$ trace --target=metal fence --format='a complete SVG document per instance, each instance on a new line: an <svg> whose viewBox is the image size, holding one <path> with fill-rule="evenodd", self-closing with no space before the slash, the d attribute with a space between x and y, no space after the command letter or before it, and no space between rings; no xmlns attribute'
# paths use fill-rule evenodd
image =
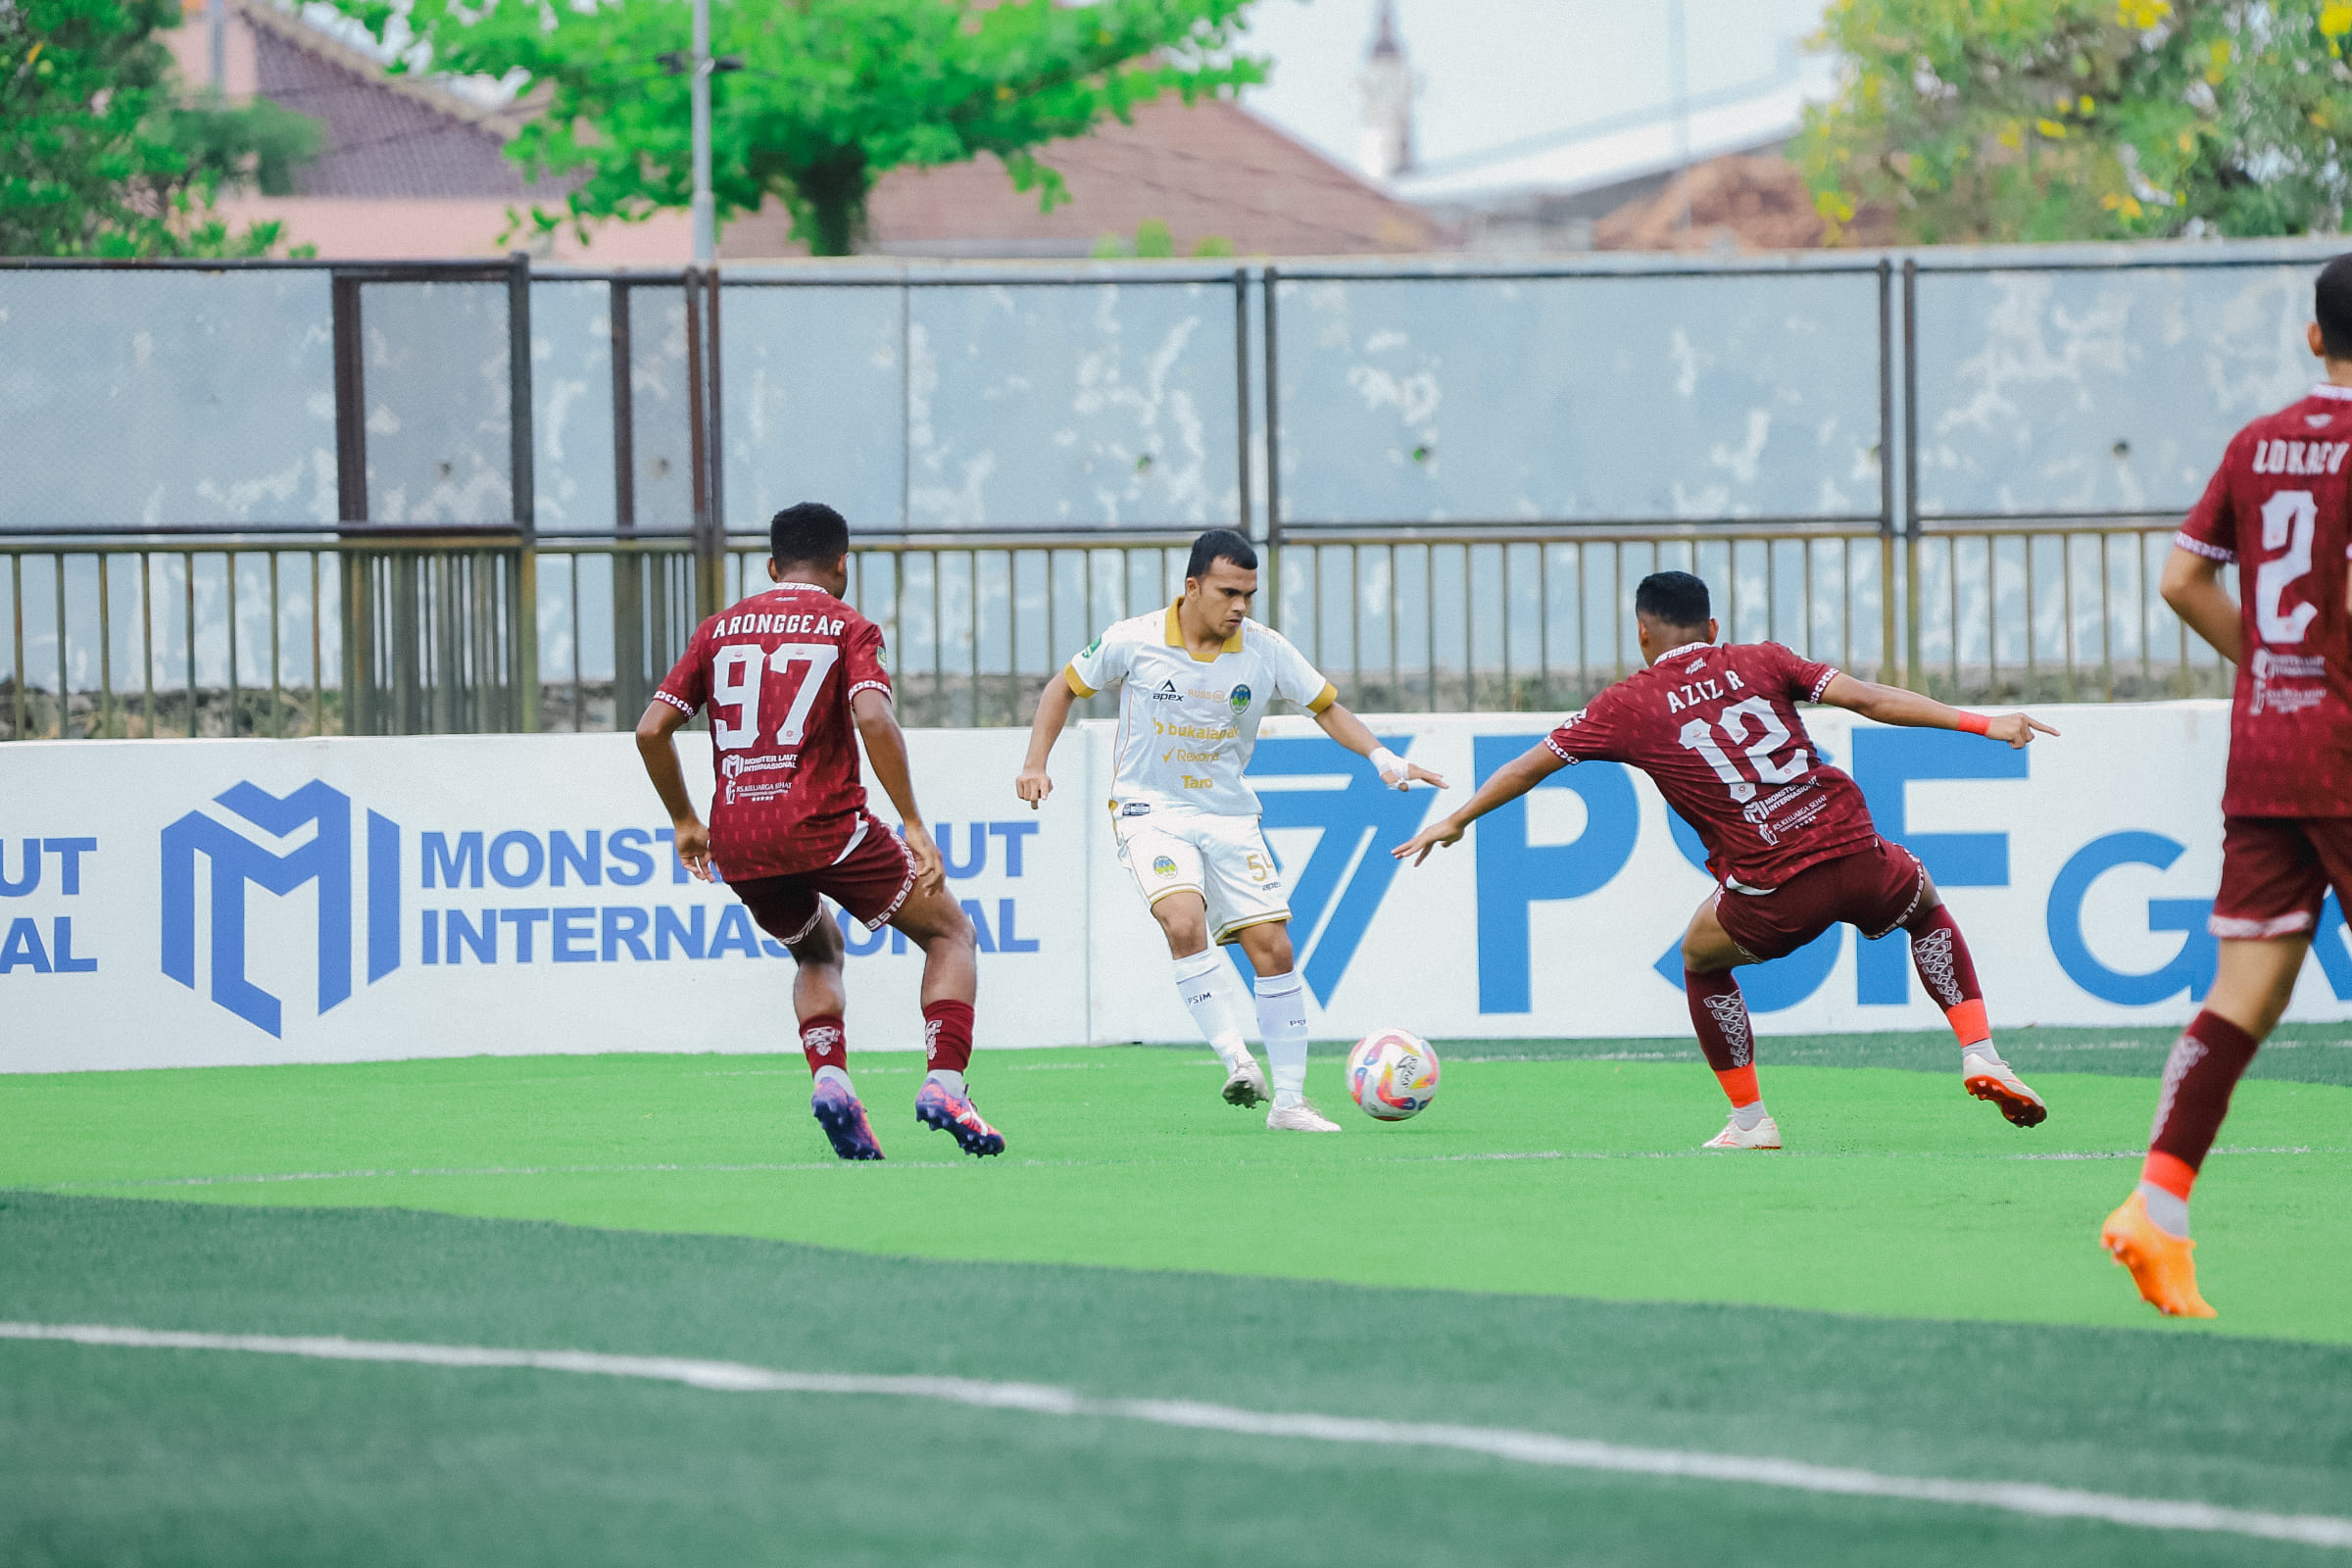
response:
<svg viewBox="0 0 2352 1568"><path fill-rule="evenodd" d="M1633 666L1630 586L1657 565L1687 565L1714 583L1728 629L1964 700L2131 698L2224 690L2229 673L2154 598L2170 532L2231 430L2310 380L2300 330L2320 243L1690 261L1622 258L1526 270L1423 261L1360 266L834 267L621 274L535 271L515 262L420 266L0 264L0 736L254 735L626 727L700 617L761 583L765 514L807 495L835 501L858 530L851 596L884 626L909 722L1020 723L1040 684L1105 622L1165 604L1200 526L1236 525L1265 543L1263 616L1287 632L1367 710L1565 708Z"/></svg>

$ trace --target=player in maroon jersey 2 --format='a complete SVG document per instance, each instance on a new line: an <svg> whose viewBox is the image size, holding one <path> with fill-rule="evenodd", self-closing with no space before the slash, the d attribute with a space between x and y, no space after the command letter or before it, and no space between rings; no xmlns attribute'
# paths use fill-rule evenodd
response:
<svg viewBox="0 0 2352 1568"><path fill-rule="evenodd" d="M2330 884L2347 909L2352 902L2352 255L2338 256L2319 272L2308 341L2327 376L2306 397L2239 430L2177 537L2160 584L2168 605L2236 668L2224 808L2223 870L2209 924L2220 950L2213 986L2168 1059L2140 1182L2101 1228L2102 1245L2132 1272L2143 1298L2169 1315L2214 1316L2197 1288L2187 1214L2191 1191L2228 1110L2234 1085L2287 1005ZM2218 577L2233 562L2240 591L2235 604Z"/></svg>
<svg viewBox="0 0 2352 1568"><path fill-rule="evenodd" d="M1732 1117L1706 1148L1780 1149L1782 1138L1757 1086L1750 1016L1732 969L1792 953L1840 920L1875 938L1903 928L1922 983L1943 1010L1961 1048L1964 1088L2023 1128L2040 1124L2047 1108L1996 1051L1969 948L1923 866L1907 851L1878 835L1859 789L1844 772L1824 762L1795 710L1799 702L1828 703L1890 724L1969 730L2021 748L2049 728L2020 713L1987 719L1910 692L1856 679L1774 643L1719 646L1706 585L1689 573L1669 570L1642 579L1635 598L1639 643L1647 667L1609 688L1527 753L1495 772L1468 803L1392 852L1418 864L1435 848L1458 842L1469 823L1580 760L1611 760L1642 769L1704 843L1719 888L1691 917L1683 941L1687 1002L1702 1051L1732 1104Z"/></svg>
<svg viewBox="0 0 2352 1568"><path fill-rule="evenodd" d="M871 931L889 923L923 949L922 995L929 1067L914 1107L918 1121L953 1134L967 1153L1001 1154L1005 1141L975 1110L963 1078L971 1049L976 967L974 931L960 905L946 892L941 858L915 805L903 734L896 723L880 629L845 602L849 530L840 513L822 504L804 503L778 513L771 521L770 589L704 621L637 724L636 737L645 765L674 824L676 851L696 876L711 881L713 866L754 917L798 962L794 999L803 1048L814 1076L811 1110L843 1159L883 1158L846 1067L844 933L821 902L829 896ZM706 705L710 709L715 787L707 830L689 801L672 736ZM901 816L903 838L867 810L858 757L858 742Z"/></svg>

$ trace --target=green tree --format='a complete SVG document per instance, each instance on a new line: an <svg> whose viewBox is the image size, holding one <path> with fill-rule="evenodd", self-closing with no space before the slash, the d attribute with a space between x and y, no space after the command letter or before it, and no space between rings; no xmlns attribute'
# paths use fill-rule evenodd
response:
<svg viewBox="0 0 2352 1568"><path fill-rule="evenodd" d="M315 122L263 99L237 108L209 97L183 104L172 79L172 56L154 34L180 20L177 0L0 0L0 254L120 257L262 255L280 242L281 225L262 222L234 232L212 213L214 201L224 189L251 183L282 190L292 166L316 154L321 136Z"/></svg>
<svg viewBox="0 0 2352 1568"><path fill-rule="evenodd" d="M713 52L741 64L713 81L714 194L720 219L755 211L772 194L789 208L796 235L819 255L850 254L862 229L867 199L878 177L894 168L939 166L996 154L1019 190L1035 190L1048 210L1068 196L1061 180L1033 151L1172 90L1190 100L1263 79L1259 63L1232 54L1250 0L1105 0L1084 7L1030 0L712 0ZM567 199L570 220L632 219L690 204L689 81L662 64L688 46L689 9L677 0L610 0L598 6L522 4L520 0L336 0L387 42L413 36L433 70L503 76L519 72L547 95L546 106L508 148L533 174L586 174Z"/></svg>
<svg viewBox="0 0 2352 1568"><path fill-rule="evenodd" d="M1838 97L1809 113L1795 152L1835 239L1849 226L1889 219L1900 238L1925 243L2299 233L2339 227L2352 192L2352 0L1834 0L1818 41L1843 64Z"/></svg>

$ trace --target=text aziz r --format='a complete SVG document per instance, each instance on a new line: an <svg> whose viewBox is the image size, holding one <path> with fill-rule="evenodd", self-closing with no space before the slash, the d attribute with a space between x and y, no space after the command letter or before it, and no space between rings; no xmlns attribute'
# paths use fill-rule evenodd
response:
<svg viewBox="0 0 2352 1568"><path fill-rule="evenodd" d="M1713 677L1686 683L1679 688L1669 688L1667 695L1670 715L1707 701L1720 702L1727 698L1726 685L1731 692L1744 690L1744 684L1736 671L1726 670L1721 685Z"/></svg>

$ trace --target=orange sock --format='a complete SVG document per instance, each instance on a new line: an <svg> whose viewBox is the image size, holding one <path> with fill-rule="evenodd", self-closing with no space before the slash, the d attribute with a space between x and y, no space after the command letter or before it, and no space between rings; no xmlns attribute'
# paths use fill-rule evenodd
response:
<svg viewBox="0 0 2352 1568"><path fill-rule="evenodd" d="M1947 1020L1963 1050L1990 1040L1991 1034L1985 1005L1982 999L1971 999L1945 1009Z"/></svg>
<svg viewBox="0 0 2352 1568"><path fill-rule="evenodd" d="M1754 1103L1761 1098L1755 1068L1751 1064L1718 1071L1715 1075L1735 1109L1741 1108Z"/></svg>
<svg viewBox="0 0 2352 1568"><path fill-rule="evenodd" d="M2185 1202L2189 1199L2198 1173L2178 1156L2160 1152L2150 1152L2145 1158L2140 1178L2142 1182L2154 1186Z"/></svg>

